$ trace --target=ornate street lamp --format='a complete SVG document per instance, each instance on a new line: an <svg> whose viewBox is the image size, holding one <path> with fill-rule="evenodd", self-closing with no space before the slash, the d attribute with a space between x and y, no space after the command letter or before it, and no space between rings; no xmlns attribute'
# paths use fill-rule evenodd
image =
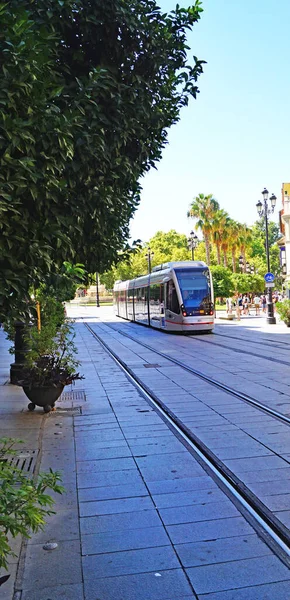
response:
<svg viewBox="0 0 290 600"><path fill-rule="evenodd" d="M241 270L241 272L244 272L244 260L242 255L240 255L239 258L239 266Z"/></svg>
<svg viewBox="0 0 290 600"><path fill-rule="evenodd" d="M269 199L269 192L265 187L262 192L263 200L263 204L260 199L256 205L259 216L265 218L266 245L267 267L268 272L270 273L270 259L269 250L268 227L268 215L274 212L275 207L277 198L273 193ZM270 286L268 289L268 303L267 322L270 324L276 324L276 319L274 316L272 289ZM268 201L270 201L270 206L269 208Z"/></svg>
<svg viewBox="0 0 290 600"><path fill-rule="evenodd" d="M151 260L154 256L154 252L152 252L150 247L148 247L147 250L147 252L145 256L147 260L148 264L148 272L150 275L151 271Z"/></svg>
<svg viewBox="0 0 290 600"><path fill-rule="evenodd" d="M199 242L198 237L193 230L192 232L191 230L188 240L188 247L191 251L192 257L192 261L194 261L194 251L196 248Z"/></svg>

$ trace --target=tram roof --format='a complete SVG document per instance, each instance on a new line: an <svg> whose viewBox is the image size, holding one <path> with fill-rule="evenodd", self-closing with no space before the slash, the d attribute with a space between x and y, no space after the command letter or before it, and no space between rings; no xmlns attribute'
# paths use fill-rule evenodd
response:
<svg viewBox="0 0 290 600"><path fill-rule="evenodd" d="M169 262L163 263L160 265L153 267L152 272L160 271L162 270L174 268L180 268L197 267L201 267L203 268L208 266L202 261L176 261L174 262Z"/></svg>
<svg viewBox="0 0 290 600"><path fill-rule="evenodd" d="M138 283L142 287L148 284L149 278L152 282L152 278L156 282L165 275L164 270L167 274L171 269L186 268L205 268L208 266L202 261L170 261L172 262L163 263L153 268L151 274L142 275L131 280L123 281L117 280L114 285L114 289L117 288L120 290L125 290L132 287L136 287L135 284Z"/></svg>

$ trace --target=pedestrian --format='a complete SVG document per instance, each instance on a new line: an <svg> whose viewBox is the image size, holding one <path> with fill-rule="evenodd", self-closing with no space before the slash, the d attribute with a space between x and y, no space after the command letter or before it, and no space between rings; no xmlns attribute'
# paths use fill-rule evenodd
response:
<svg viewBox="0 0 290 600"><path fill-rule="evenodd" d="M231 299L230 297L226 299L226 310L227 314L231 315L232 313L232 297Z"/></svg>
<svg viewBox="0 0 290 600"><path fill-rule="evenodd" d="M243 298L243 309L244 315L248 315L249 313L249 299L246 294Z"/></svg>
<svg viewBox="0 0 290 600"><path fill-rule="evenodd" d="M240 316L241 312L240 309L239 296L237 292L236 291L235 298L235 306L236 318L239 322L240 320Z"/></svg>
<svg viewBox="0 0 290 600"><path fill-rule="evenodd" d="M267 302L265 294L264 294L261 299L262 307L263 314L264 313L266 313L266 306Z"/></svg>
<svg viewBox="0 0 290 600"><path fill-rule="evenodd" d="M259 316L260 314L260 297L256 294L254 298L254 303L256 314L256 316Z"/></svg>

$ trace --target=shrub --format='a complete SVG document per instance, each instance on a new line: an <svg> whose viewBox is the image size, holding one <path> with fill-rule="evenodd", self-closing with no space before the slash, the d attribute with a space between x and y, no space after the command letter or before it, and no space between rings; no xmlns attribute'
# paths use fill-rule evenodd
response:
<svg viewBox="0 0 290 600"><path fill-rule="evenodd" d="M11 548L9 541L9 535L13 538L20 534L27 538L30 538L30 532L36 533L44 528L46 517L51 514L55 514L52 508L54 501L45 491L49 489L59 494L63 493L64 489L60 484L61 478L59 472L54 472L50 469L49 473L41 473L36 481L26 476L25 473L18 469L11 460L17 451L13 449L13 445L24 442L10 438L2 438L0 441L0 568L8 569L8 561L10 556L15 556Z"/></svg>

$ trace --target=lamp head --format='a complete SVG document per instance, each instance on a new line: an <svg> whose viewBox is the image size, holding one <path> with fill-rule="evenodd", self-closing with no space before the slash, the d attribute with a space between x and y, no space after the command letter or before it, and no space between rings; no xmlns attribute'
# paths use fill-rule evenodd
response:
<svg viewBox="0 0 290 600"><path fill-rule="evenodd" d="M276 204L276 200L277 200L276 196L272 193L271 197L270 198L271 205L272 209L272 211L274 211Z"/></svg>

